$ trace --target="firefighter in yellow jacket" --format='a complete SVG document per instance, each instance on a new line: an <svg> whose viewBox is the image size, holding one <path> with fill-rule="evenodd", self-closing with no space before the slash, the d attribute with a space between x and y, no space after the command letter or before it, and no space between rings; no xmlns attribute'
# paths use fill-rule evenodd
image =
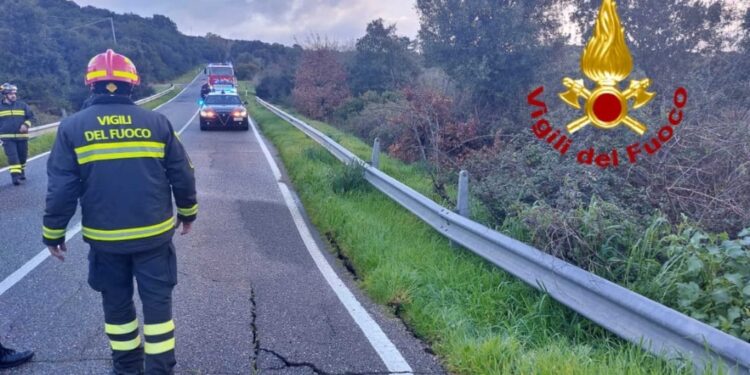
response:
<svg viewBox="0 0 750 375"><path fill-rule="evenodd" d="M19 185L21 181L26 179L25 174L25 169L28 153L28 131L31 126L31 122L34 118L33 113L30 108L26 103L17 100L17 86L10 83L5 83L0 86L0 92L2 95L2 100L0 100L0 140L2 140L4 150L7 157L12 181L13 185Z"/></svg>
<svg viewBox="0 0 750 375"><path fill-rule="evenodd" d="M133 87L140 82L135 66L127 57L108 50L89 61L85 80L93 95L88 107L64 120L59 127L56 140L48 160L48 189L43 226L43 240L53 256L63 260L65 250L65 231L79 200L82 210L82 232L84 240L90 245L89 260L89 285L102 294L106 333L110 341L115 374L171 374L175 365L175 326L172 315L172 291L177 282L176 255L172 240L175 229L182 225L182 234L188 234L198 211L193 167L171 124L165 116L136 106L130 98ZM137 280L138 292L143 304L144 322L142 343L133 300L133 277ZM173 218L172 194L177 207L177 220Z"/></svg>

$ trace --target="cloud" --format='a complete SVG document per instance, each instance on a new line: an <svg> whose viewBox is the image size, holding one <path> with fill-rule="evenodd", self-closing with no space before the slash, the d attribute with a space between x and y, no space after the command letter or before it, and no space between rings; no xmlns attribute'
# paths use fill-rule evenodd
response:
<svg viewBox="0 0 750 375"><path fill-rule="evenodd" d="M209 1L187 0L164 2L154 2L150 0L74 0L81 6L90 5L111 10L117 13L133 13L145 16L160 14L170 17L182 32L191 35L204 35L209 32L233 39L260 40L267 42L276 42L291 45L297 40L304 41L307 36L315 34L342 42L352 41L364 35L367 23L381 17L388 23L397 23L398 34L414 38L419 27L419 22L414 2L399 0L216 0Z"/></svg>

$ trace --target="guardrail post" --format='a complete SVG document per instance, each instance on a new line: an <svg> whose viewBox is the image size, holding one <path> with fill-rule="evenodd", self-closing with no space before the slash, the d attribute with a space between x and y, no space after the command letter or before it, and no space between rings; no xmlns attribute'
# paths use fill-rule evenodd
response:
<svg viewBox="0 0 750 375"><path fill-rule="evenodd" d="M379 137L376 137L373 145L371 159L371 166L377 169L379 169L379 164L380 146L380 142Z"/></svg>
<svg viewBox="0 0 750 375"><path fill-rule="evenodd" d="M66 118L68 116L67 113L66 109L65 108L61 108L61 116L62 118Z"/></svg>
<svg viewBox="0 0 750 375"><path fill-rule="evenodd" d="M465 170L461 170L459 174L459 179L457 199L457 204L456 211L462 216L469 218L471 214L470 210L469 201L469 173Z"/></svg>

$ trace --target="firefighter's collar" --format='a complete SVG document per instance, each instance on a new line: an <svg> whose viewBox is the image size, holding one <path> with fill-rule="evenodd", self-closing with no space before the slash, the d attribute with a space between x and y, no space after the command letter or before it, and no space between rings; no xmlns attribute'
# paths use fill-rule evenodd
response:
<svg viewBox="0 0 750 375"><path fill-rule="evenodd" d="M92 100L90 104L92 105L101 104L129 104L133 105L135 104L129 97L118 95L95 95Z"/></svg>

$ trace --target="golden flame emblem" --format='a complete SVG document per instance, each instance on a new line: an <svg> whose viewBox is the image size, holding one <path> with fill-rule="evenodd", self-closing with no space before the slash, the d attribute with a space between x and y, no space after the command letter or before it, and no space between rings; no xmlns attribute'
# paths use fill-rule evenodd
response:
<svg viewBox="0 0 750 375"><path fill-rule="evenodd" d="M590 123L599 128L612 129L623 123L631 130L640 135L644 134L647 129L645 125L628 115L628 100L633 99L633 109L640 108L652 100L656 93L646 92L651 83L650 79L632 80L628 89L620 91L617 84L629 76L633 66L632 57L625 41L625 34L619 18L614 0L603 0L592 36L585 48L581 57L581 69L588 78L597 83L597 87L592 92L587 89L582 79L574 80L565 76L562 84L569 90L559 95L562 100L573 108L580 109L579 97L585 100L585 115L567 125L568 132L572 134Z"/></svg>

